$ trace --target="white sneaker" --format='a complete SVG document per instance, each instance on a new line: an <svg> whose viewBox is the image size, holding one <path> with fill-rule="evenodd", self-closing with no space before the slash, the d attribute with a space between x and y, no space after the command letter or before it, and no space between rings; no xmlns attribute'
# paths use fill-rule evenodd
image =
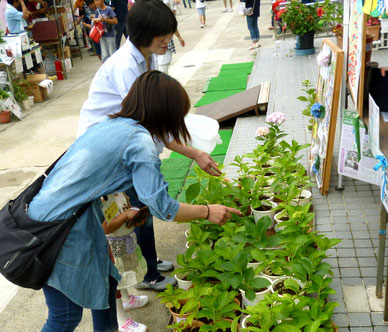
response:
<svg viewBox="0 0 388 332"><path fill-rule="evenodd" d="M127 311L143 307L144 306L148 303L148 297L146 296L137 296L131 295L128 301L123 303L124 310Z"/></svg>
<svg viewBox="0 0 388 332"><path fill-rule="evenodd" d="M222 13L224 13L228 11L226 8L223 10L222 9Z"/></svg>
<svg viewBox="0 0 388 332"><path fill-rule="evenodd" d="M131 319L127 319L125 322L119 329L120 332L147 332L147 326L146 326L143 324L138 323Z"/></svg>
<svg viewBox="0 0 388 332"><path fill-rule="evenodd" d="M231 9L226 10L229 12L233 12L233 9L229 8Z"/></svg>
<svg viewBox="0 0 388 332"><path fill-rule="evenodd" d="M203 28L205 26L201 24L200 28Z"/></svg>

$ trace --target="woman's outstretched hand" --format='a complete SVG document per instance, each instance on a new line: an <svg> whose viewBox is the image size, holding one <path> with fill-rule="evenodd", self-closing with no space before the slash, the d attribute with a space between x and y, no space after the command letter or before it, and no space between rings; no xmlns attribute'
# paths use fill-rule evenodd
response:
<svg viewBox="0 0 388 332"><path fill-rule="evenodd" d="M213 223L218 225L222 225L226 223L227 221L228 220L232 218L232 213L239 215L237 216L242 216L242 214L239 210L221 205L217 204L213 204L215 205L209 205L209 215L208 220Z"/></svg>

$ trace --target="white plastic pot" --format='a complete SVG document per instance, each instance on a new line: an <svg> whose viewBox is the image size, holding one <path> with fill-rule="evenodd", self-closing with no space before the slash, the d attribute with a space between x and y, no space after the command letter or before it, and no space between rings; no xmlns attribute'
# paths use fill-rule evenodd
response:
<svg viewBox="0 0 388 332"><path fill-rule="evenodd" d="M178 287L182 289L187 290L192 286L192 282L193 281L180 279L175 273L175 279L176 279L178 283Z"/></svg>
<svg viewBox="0 0 388 332"><path fill-rule="evenodd" d="M302 190L301 195L302 198L298 199L298 197L294 199L290 202L290 204L295 206L298 205L303 205L311 201L311 197L312 197L311 191L307 190Z"/></svg>
<svg viewBox="0 0 388 332"><path fill-rule="evenodd" d="M271 210L265 211L260 211L253 209L252 209L254 217L255 222L257 223L259 219L265 216L269 216L270 217L272 222L271 223L270 228L273 228L275 224L274 221L274 216L275 212L273 209L277 207L277 204L273 202L269 201L268 203L264 203L265 205L269 205L273 208Z"/></svg>
<svg viewBox="0 0 388 332"><path fill-rule="evenodd" d="M292 279L296 281L299 285L301 289L304 287L304 284L299 280L295 278L291 277L282 277L280 278L279 278L275 281L272 283L271 288L271 292L274 293L275 291L274 289L276 285L283 281L287 279ZM281 297L284 295L279 294L279 297ZM305 292L300 293L302 294Z"/></svg>
<svg viewBox="0 0 388 332"><path fill-rule="evenodd" d="M28 96L28 100L31 107L34 105L34 96Z"/></svg>
<svg viewBox="0 0 388 332"><path fill-rule="evenodd" d="M28 99L24 100L23 99L22 104L24 109L26 110L30 109L30 103Z"/></svg>
<svg viewBox="0 0 388 332"><path fill-rule="evenodd" d="M244 291L240 289L240 291L242 295L242 301L243 307L252 306L253 306L263 299L265 299L264 298L266 294L271 292L272 280L264 276L261 278L266 279L270 282L270 284L264 291L255 293L256 295L254 300L252 301L248 300L245 296L245 291Z"/></svg>
<svg viewBox="0 0 388 332"><path fill-rule="evenodd" d="M247 264L247 268L250 268L251 267L255 270L261 263L262 262L252 262Z"/></svg>
<svg viewBox="0 0 388 332"><path fill-rule="evenodd" d="M275 231L282 230L286 227L284 226L279 226L280 223L284 221L280 219L286 215L286 212L284 211L282 211L274 215L274 218L276 222L275 227Z"/></svg>

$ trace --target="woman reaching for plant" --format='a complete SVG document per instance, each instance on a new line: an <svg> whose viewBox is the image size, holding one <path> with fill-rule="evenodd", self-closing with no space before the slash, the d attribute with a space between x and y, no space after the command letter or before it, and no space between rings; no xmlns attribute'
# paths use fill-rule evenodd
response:
<svg viewBox="0 0 388 332"><path fill-rule="evenodd" d="M77 139L59 161L45 180L40 191L33 199L28 209L29 218L42 221L48 221L66 219L87 202L93 202L72 228L60 252L52 273L43 289L49 313L49 317L42 331L46 332L67 331L74 331L81 319L83 308L92 308L94 331L117 332L116 303L115 294L120 275L109 258L107 242L101 224L100 212L100 197L110 194L135 189L141 202L147 205L152 215L167 221L185 221L199 219L206 219L215 224L223 225L234 213L241 215L238 210L220 205L191 205L177 202L168 195L168 187L160 170L161 163L155 143L156 138L164 143L171 138L179 142L188 142L190 138L184 119L190 108L189 98L183 87L174 79L158 71L149 71L137 78L123 102L121 111L110 118L95 125Z"/></svg>

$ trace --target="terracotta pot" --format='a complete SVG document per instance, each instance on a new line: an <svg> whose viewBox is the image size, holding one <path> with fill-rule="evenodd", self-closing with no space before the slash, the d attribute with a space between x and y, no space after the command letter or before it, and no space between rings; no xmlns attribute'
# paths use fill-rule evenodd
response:
<svg viewBox="0 0 388 332"><path fill-rule="evenodd" d="M10 118L11 114L10 111L0 111L0 123L4 123L3 124L10 122Z"/></svg>
<svg viewBox="0 0 388 332"><path fill-rule="evenodd" d="M374 25L372 26L366 26L366 31L367 35L369 35L373 36L373 41L379 40L381 25Z"/></svg>
<svg viewBox="0 0 388 332"><path fill-rule="evenodd" d="M196 320L193 320L192 324L188 325L183 331L192 331L190 330L194 328L198 328L203 325L204 325L204 323L200 321ZM172 331L176 332L179 331L175 329ZM183 327L184 322L182 322L181 324Z"/></svg>

